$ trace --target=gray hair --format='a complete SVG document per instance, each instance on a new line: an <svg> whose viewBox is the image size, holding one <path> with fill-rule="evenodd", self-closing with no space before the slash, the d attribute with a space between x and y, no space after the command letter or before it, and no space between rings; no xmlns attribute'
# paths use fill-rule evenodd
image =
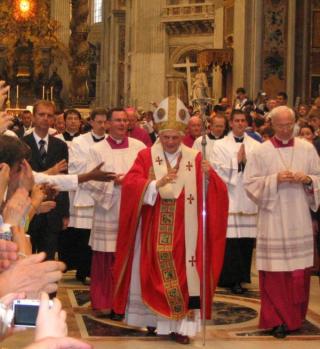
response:
<svg viewBox="0 0 320 349"><path fill-rule="evenodd" d="M274 119L278 116L285 112L289 113L292 117L293 120L295 120L295 112L290 108L286 106L278 106L280 107L276 107L273 109L271 111L268 115L269 119L270 117L273 123L274 121Z"/></svg>

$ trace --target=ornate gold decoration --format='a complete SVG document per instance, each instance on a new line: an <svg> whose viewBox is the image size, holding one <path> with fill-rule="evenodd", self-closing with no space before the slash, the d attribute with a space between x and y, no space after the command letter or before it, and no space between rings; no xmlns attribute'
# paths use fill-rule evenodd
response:
<svg viewBox="0 0 320 349"><path fill-rule="evenodd" d="M173 256L173 245L176 203L176 200L161 200L159 226L157 234L158 238L157 252L158 256L158 261L162 278L164 290L168 304L170 308L171 312L170 318L178 320L184 316L186 312L183 295L181 290Z"/></svg>
<svg viewBox="0 0 320 349"><path fill-rule="evenodd" d="M37 8L37 4L36 0L14 0L13 3L13 16L15 20L20 22L29 20L35 17L36 16Z"/></svg>
<svg viewBox="0 0 320 349"><path fill-rule="evenodd" d="M5 59L6 66L5 68L8 79L15 79L14 72L14 67L16 56L16 51L17 47L23 47L32 46L33 76L35 81L41 73L44 74L44 66L43 62L46 60L50 61L50 57L54 57L57 65L64 59L68 59L67 49L58 39L55 34L59 26L57 21L50 19L50 0L31 0L23 2L18 0L2 0L0 3L0 45L4 50L4 54L1 58ZM43 56L49 54L49 58Z"/></svg>

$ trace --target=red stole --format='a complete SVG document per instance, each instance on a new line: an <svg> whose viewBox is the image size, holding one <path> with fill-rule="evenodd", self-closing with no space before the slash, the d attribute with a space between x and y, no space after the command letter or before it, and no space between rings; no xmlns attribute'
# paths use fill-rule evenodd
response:
<svg viewBox="0 0 320 349"><path fill-rule="evenodd" d="M136 232L140 216L142 220L141 251L141 289L143 302L156 313L168 318L175 319L183 318L187 314L189 298L186 279L185 264L184 213L184 190L179 198L172 203L167 203L158 196L155 206L142 205L144 193L150 181L149 177L152 170L151 149L145 149L140 152L133 166L126 176L123 183L118 237L114 270L115 290L113 304L113 308L116 313L124 314L128 297ZM218 281L223 262L228 210L228 198L226 186L213 170L209 174L209 180L207 202L207 311L206 317L210 318L213 293ZM199 235L195 260L190 262L195 264L201 278L202 262L202 195L201 154L199 153L196 159L196 168L198 199L198 215ZM167 235L167 239L172 239L172 253L167 254L161 253L161 245L159 227L163 224L173 224L172 234ZM170 223L170 217L162 215L166 204L174 204L174 221Z"/></svg>

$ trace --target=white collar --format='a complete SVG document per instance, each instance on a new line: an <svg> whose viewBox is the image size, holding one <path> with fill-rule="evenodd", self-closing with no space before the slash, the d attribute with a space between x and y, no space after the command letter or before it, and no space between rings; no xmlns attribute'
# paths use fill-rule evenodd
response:
<svg viewBox="0 0 320 349"><path fill-rule="evenodd" d="M99 135L95 134L91 129L91 132L92 136L96 138L97 139L101 139L105 137L105 134L101 136L102 135ZM111 136L110 137L113 139Z"/></svg>
<svg viewBox="0 0 320 349"><path fill-rule="evenodd" d="M177 151L174 153L172 153L164 152L166 157L170 163L176 159L177 159L181 152L181 147L179 147Z"/></svg>
<svg viewBox="0 0 320 349"><path fill-rule="evenodd" d="M33 135L38 146L39 146L39 142L40 140L44 140L46 143L47 146L48 144L49 140L49 136L48 132L47 135L43 138L39 137L36 133L34 129L33 131Z"/></svg>
<svg viewBox="0 0 320 349"><path fill-rule="evenodd" d="M109 134L109 136L116 144L120 144L123 143L124 139L119 140L121 139L116 139Z"/></svg>

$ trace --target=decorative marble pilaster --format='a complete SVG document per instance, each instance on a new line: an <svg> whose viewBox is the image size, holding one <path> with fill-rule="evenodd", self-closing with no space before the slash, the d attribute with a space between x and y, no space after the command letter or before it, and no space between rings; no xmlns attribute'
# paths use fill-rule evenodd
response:
<svg viewBox="0 0 320 349"><path fill-rule="evenodd" d="M264 0L263 7L264 18L263 31L263 65L262 69L263 79L263 88L267 93L269 95L274 97L279 91L286 91L287 67L287 55L288 49L287 45L288 41L288 0L281 0L277 1L271 0Z"/></svg>
<svg viewBox="0 0 320 349"><path fill-rule="evenodd" d="M289 1L288 6L288 26L287 43L287 69L286 74L287 78L286 87L286 91L288 95L288 105L294 105L294 82L295 60L295 37L296 15L296 1Z"/></svg>
<svg viewBox="0 0 320 349"><path fill-rule="evenodd" d="M131 0L131 7L130 22L126 24L130 29L130 48L128 45L126 55L130 57L130 76L127 77L128 85L124 88L131 91L128 100L129 104L146 108L150 108L150 101L161 101L165 95L165 65L166 59L165 42L166 34L163 26L160 22L161 9L163 4L162 0L145 1L143 0Z"/></svg>
<svg viewBox="0 0 320 349"><path fill-rule="evenodd" d="M235 15L234 18L234 42L233 46L234 50L233 71L233 90L235 91L237 87L244 86L245 84L245 65L249 63L245 61L246 49L246 15L247 17L246 8L246 0L235 0L234 5L234 11Z"/></svg>

